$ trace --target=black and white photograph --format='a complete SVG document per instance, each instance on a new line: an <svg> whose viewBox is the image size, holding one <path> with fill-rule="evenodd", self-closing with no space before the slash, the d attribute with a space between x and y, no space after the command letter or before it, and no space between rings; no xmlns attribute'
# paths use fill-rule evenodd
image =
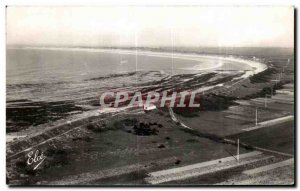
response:
<svg viewBox="0 0 300 191"><path fill-rule="evenodd" d="M6 185L11 186L122 186L127 187L186 186L295 186L296 170L295 166L296 140L295 93L296 81L295 32L296 6L243 6L167 5L147 6L127 5L93 6L89 4L77 6L29 6L6 6L5 11L5 64L5 97L6 123L4 140L6 147Z"/></svg>

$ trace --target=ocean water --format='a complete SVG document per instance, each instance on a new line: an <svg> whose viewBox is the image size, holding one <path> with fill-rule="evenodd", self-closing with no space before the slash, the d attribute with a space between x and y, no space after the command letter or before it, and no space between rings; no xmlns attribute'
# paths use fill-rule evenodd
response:
<svg viewBox="0 0 300 191"><path fill-rule="evenodd" d="M170 74L172 67L172 58L140 55L137 56L137 67L136 64L136 56L127 54L119 54L116 50L116 54L101 52L78 51L64 50L27 49L8 49L7 54L7 84L34 83L48 83L66 81L80 81L111 74L131 72L136 70L151 71L149 70L159 71L163 71ZM200 63L199 62L190 60L182 60L173 59L173 66L175 69L192 67Z"/></svg>
<svg viewBox="0 0 300 191"><path fill-rule="evenodd" d="M102 92L118 88L135 87L146 83L158 81L171 75L182 74L191 74L215 71L213 70L203 71L200 69L220 64L220 60L211 58L193 59L188 59L172 58L168 56L157 56L126 54L117 51L113 52L105 52L65 49L7 49L6 80L7 126L10 131L16 131L21 127L27 127L49 122L85 110L78 105L93 105ZM227 68L237 70L247 69L247 67L236 63L224 62L222 67L217 68L223 70Z"/></svg>
<svg viewBox="0 0 300 191"><path fill-rule="evenodd" d="M115 86L125 86L131 83L131 78L126 79L126 77L133 77L133 72L138 71L142 73L153 71L161 72L162 76L173 74L178 74L197 73L197 70L190 69L202 64L205 65L207 60L200 61L179 59L174 59L167 57L160 57L140 55L137 56L128 54L111 53L86 51L58 50L36 49L7 49L6 79L7 89L7 101L24 99L50 101L51 100L57 100L57 96L60 96L60 100L64 100L70 97L78 97L73 94L79 94L83 90L91 89L91 92L83 92L93 94L93 91L98 88L109 88ZM138 82L145 80L154 80L145 75ZM115 79L118 77L123 79ZM215 60L216 64L219 61Z"/></svg>

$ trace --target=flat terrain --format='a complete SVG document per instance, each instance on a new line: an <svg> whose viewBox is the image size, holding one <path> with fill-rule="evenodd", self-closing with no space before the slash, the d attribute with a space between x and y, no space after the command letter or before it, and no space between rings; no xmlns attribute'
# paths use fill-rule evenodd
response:
<svg viewBox="0 0 300 191"><path fill-rule="evenodd" d="M99 106L94 105L96 99L92 97L80 100L76 107L85 108L76 113L58 119L45 124L27 127L22 131L11 131L7 144L7 180L9 185L109 185L113 184L128 185L160 184L164 185L185 184L191 185L208 184L269 184L273 185L294 184L294 161L289 160L294 158L294 117L287 120L277 120L289 116L294 116L294 73L293 56L285 53L281 55L256 56L272 69L244 79L233 79L243 74L237 71L229 73L224 72L218 73L190 74L186 75L180 74L165 78L160 74L153 72L149 75L153 76L160 75L154 82L143 81L138 88L145 92L156 90L178 89L183 90L200 89L201 108L195 111L174 109L171 113L167 108L162 108L146 113L140 109L132 109L126 108L100 113L95 109ZM27 152L32 151L43 151L47 159L35 170L26 164ZM259 168L268 169L251 176L245 172ZM245 55L244 59L250 59L255 55ZM124 86L129 89L137 88L133 86ZM215 86L221 82L223 86ZM116 91L121 88L115 87Z"/></svg>

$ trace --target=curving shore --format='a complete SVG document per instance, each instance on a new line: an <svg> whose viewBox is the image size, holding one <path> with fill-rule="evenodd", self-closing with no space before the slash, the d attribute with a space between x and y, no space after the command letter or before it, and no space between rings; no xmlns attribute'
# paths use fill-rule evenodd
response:
<svg viewBox="0 0 300 191"><path fill-rule="evenodd" d="M183 68L186 70L196 70L200 71L209 70L213 70L219 68L223 66L224 62L234 62L244 64L249 66L254 70L248 71L240 78L246 78L250 76L261 72L267 69L266 65L262 63L257 61L247 60L241 58L230 56L210 55L204 54L202 55L198 54L194 54L165 52L144 51L136 50L115 49L91 48L69 48L47 47L23 47L23 49L30 49L53 50L58 50L62 51L67 50L78 51L97 52L117 54L124 54L135 55L148 56L168 58L175 59L187 60L198 61L202 61L199 59L208 59L208 60L208 64L202 63L194 67L190 68ZM218 60L217 64L210 62L209 60Z"/></svg>

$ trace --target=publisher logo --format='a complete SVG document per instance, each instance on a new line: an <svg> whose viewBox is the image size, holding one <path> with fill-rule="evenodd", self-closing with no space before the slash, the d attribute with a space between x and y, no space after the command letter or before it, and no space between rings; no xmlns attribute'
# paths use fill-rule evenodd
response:
<svg viewBox="0 0 300 191"><path fill-rule="evenodd" d="M34 151L30 151L27 155L28 159L27 160L27 165L32 166L33 168L33 170L35 170L43 163L46 158L46 157L43 152L38 151L40 150L36 150Z"/></svg>

